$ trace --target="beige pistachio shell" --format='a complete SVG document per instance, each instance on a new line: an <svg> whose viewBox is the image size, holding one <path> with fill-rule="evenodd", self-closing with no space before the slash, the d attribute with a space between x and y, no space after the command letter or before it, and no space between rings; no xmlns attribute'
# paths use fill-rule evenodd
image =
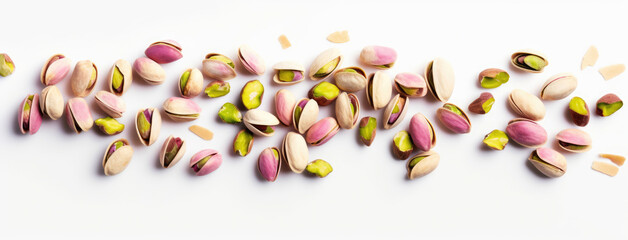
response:
<svg viewBox="0 0 628 240"><path fill-rule="evenodd" d="M362 68L358 67L349 67L338 70L334 73L334 77L337 87L342 90L348 92L355 92L361 90L365 88L368 82L366 72ZM345 70L353 70L356 72L348 71Z"/></svg>
<svg viewBox="0 0 628 240"><path fill-rule="evenodd" d="M409 98L404 95L396 94L390 101L386 108L384 112L383 119L383 125L384 129L388 129L392 128L396 126L403 121L404 118L407 111L407 106L409 103ZM397 109L397 112L394 110Z"/></svg>
<svg viewBox="0 0 628 240"><path fill-rule="evenodd" d="M185 85L183 85L180 77L177 85L179 93L182 97L187 98L192 98L198 96L203 90L203 78L202 74L200 70L196 68L190 68L185 70L183 74L189 72L189 76Z"/></svg>
<svg viewBox="0 0 628 240"><path fill-rule="evenodd" d="M166 161L165 161L168 148L168 145L172 142L176 140L173 136L174 135L170 135L164 142L159 155L159 158L161 166L165 168L169 168L175 165L184 156L186 149L186 143L185 141L181 139L181 145L178 150L174 157L169 164L166 165ZM172 143L175 144L177 143Z"/></svg>
<svg viewBox="0 0 628 240"><path fill-rule="evenodd" d="M312 99L304 98L298 101L297 101L294 107L293 112L293 117L292 119L294 128L300 133L303 134L317 121L319 111L319 107L316 101ZM299 116L298 116L299 107L301 112Z"/></svg>
<svg viewBox="0 0 628 240"><path fill-rule="evenodd" d="M40 81L45 85L52 85L56 84L64 79L71 70L71 60L62 54L55 54L48 59L42 68L40 75Z"/></svg>
<svg viewBox="0 0 628 240"><path fill-rule="evenodd" d="M431 62L427 65L425 72L425 78L428 88L434 97L438 100L442 102L447 102L451 96L453 92L455 83L455 77L454 73L453 68L450 62L444 59L440 58L436 58Z"/></svg>
<svg viewBox="0 0 628 240"><path fill-rule="evenodd" d="M224 81L232 79L237 76L235 68L226 63L219 60L214 59L210 59L211 57L216 56L221 56L226 58L233 62L231 59L221 54L215 53L210 53L205 56L205 58L202 62L202 71L207 77L218 80Z"/></svg>
<svg viewBox="0 0 628 240"><path fill-rule="evenodd" d="M66 104L66 110L65 108L66 116L66 120L70 128L77 133L87 131L93 127L94 122L92 117L91 112L87 103L83 98L76 97L68 100Z"/></svg>
<svg viewBox="0 0 628 240"><path fill-rule="evenodd" d="M126 104L122 98L112 93L105 91L100 91L95 94L95 99L98 106L106 113L110 116L114 118L118 118L122 117L122 115L126 110Z"/></svg>
<svg viewBox="0 0 628 240"><path fill-rule="evenodd" d="M296 173L300 173L304 171L308 163L309 155L307 144L303 136L294 132L288 132L284 138L282 144L281 154L283 159L285 159L291 170Z"/></svg>
<svg viewBox="0 0 628 240"><path fill-rule="evenodd" d="M341 128L350 129L354 128L357 124L360 112L360 104L358 98L355 94L351 93L347 94L346 92L342 92L336 100L335 110L336 116L337 121Z"/></svg>
<svg viewBox="0 0 628 240"><path fill-rule="evenodd" d="M95 64L88 60L83 60L76 63L70 80L71 82L71 89L75 96L80 97L84 97L89 95L93 89L96 84L98 76L98 70Z"/></svg>
<svg viewBox="0 0 628 240"><path fill-rule="evenodd" d="M103 155L102 165L104 169L104 174L108 176L116 175L126 169L132 158L133 154L133 149L127 140L122 138L115 140L106 148L104 156ZM125 145L117 149L108 157L107 156L112 145L118 141L122 141Z"/></svg>
<svg viewBox="0 0 628 240"><path fill-rule="evenodd" d="M138 119L143 113L144 109L139 110L136 115L135 119L136 131L138 138L143 145L148 146L152 145L158 138L160 131L162 123L161 116L158 109L152 108L148 108L152 113L152 119L150 124L150 130L148 134L148 138L143 138L141 132L140 127L138 124Z"/></svg>
<svg viewBox="0 0 628 240"><path fill-rule="evenodd" d="M549 78L542 87L540 95L541 99L546 100L557 100L562 99L566 97L572 93L576 88L578 83L577 79L573 74L569 73L559 73Z"/></svg>
<svg viewBox="0 0 628 240"><path fill-rule="evenodd" d="M257 135L264 136L270 136L274 135L275 131L275 126L280 123L278 119L271 113L261 110L257 109L253 109L246 112L243 118L244 125L253 133Z"/></svg>
<svg viewBox="0 0 628 240"><path fill-rule="evenodd" d="M545 63L545 67L546 65L547 67L548 63L546 56L542 53L538 51L530 49L525 49L517 51L511 55L511 63L515 68L528 72L535 73L539 73L543 71L543 69L539 70L530 69L520 66L517 62L517 57L523 55L535 55L541 58L542 58Z"/></svg>
<svg viewBox="0 0 628 240"><path fill-rule="evenodd" d="M276 71L275 72L273 76L273 81L278 84L283 85L291 85L296 84L305 80L305 69L302 64L292 61L285 61L277 63L272 68ZM296 71L300 73L301 77L300 79L288 82L279 80L279 71L282 71L280 70L285 70Z"/></svg>
<svg viewBox="0 0 628 240"><path fill-rule="evenodd" d="M166 74L164 69L156 62L149 58L145 57L141 57L136 59L133 65L133 69L138 75L141 79L145 80L148 84L153 85L159 85L163 83L166 78Z"/></svg>
<svg viewBox="0 0 628 240"><path fill-rule="evenodd" d="M123 59L118 59L114 64L111 69L108 79L108 88L110 92L118 96L123 95L130 87L133 80L132 67L128 61ZM122 78L122 83L116 88L114 85L114 75L117 75L116 72L119 73Z"/></svg>
<svg viewBox="0 0 628 240"><path fill-rule="evenodd" d="M369 76L368 83L366 91L366 95L368 103L375 110L385 107L388 103L391 97L392 93L392 84L391 79L388 74L383 71L377 71Z"/></svg>
<svg viewBox="0 0 628 240"><path fill-rule="evenodd" d="M65 105L63 96L59 89L55 85L51 85L43 89L41 95L39 99L40 108L44 115L49 116L53 120L57 120L63 115L64 111L64 105Z"/></svg>
<svg viewBox="0 0 628 240"><path fill-rule="evenodd" d="M309 75L310 79L315 80L322 80L332 75L333 71L337 68L342 64L343 57L340 50L336 48L332 48L324 51L317 56L313 62L309 69ZM333 69L330 69L329 74L322 77L318 77L314 76L317 72L327 64L332 61L333 61L339 57L339 61Z"/></svg>
<svg viewBox="0 0 628 240"><path fill-rule="evenodd" d="M411 179L419 178L428 174L435 170L439 163L440 159L440 155L433 151L427 151L429 152L422 153L414 156L409 159L406 166L408 173L408 178ZM425 157L417 163L412 167L410 166L413 160L418 157Z"/></svg>
<svg viewBox="0 0 628 240"><path fill-rule="evenodd" d="M510 94L508 99L509 105L512 109L516 113L523 117L531 120L536 121L543 119L546 111L543 102L537 97L531 94L519 89L514 89Z"/></svg>
<svg viewBox="0 0 628 240"><path fill-rule="evenodd" d="M241 45L238 51L238 57L241 62L246 69L250 72L257 75L263 75L266 69L264 60L262 59L260 55L249 46L247 45Z"/></svg>

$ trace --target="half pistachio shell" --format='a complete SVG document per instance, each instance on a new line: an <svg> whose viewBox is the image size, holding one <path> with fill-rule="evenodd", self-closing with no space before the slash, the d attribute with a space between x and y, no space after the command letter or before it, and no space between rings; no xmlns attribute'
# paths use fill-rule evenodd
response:
<svg viewBox="0 0 628 240"><path fill-rule="evenodd" d="M406 165L409 179L413 179L422 177L430 173L435 170L439 163L440 159L440 155L433 151L428 151L414 156L409 159Z"/></svg>
<svg viewBox="0 0 628 240"><path fill-rule="evenodd" d="M372 117L364 117L360 120L359 129L359 133L360 139L365 145L370 146L374 140L374 139L376 135L377 126L377 122L376 118Z"/></svg>
<svg viewBox="0 0 628 240"><path fill-rule="evenodd" d="M238 51L238 57L243 65L250 73L258 75L263 75L266 69L264 61L258 53L253 50L250 46L246 45L241 45Z"/></svg>
<svg viewBox="0 0 628 240"><path fill-rule="evenodd" d="M206 175L214 171L219 168L223 161L222 156L218 151L211 149L206 149L201 151L200 151L193 155L190 161L189 167L194 171L197 176L201 176Z"/></svg>
<svg viewBox="0 0 628 240"><path fill-rule="evenodd" d="M331 104L338 96L340 92L339 88L335 85L328 82L324 81L319 83L312 87L308 93L308 97L315 100L320 106L325 106Z"/></svg>
<svg viewBox="0 0 628 240"><path fill-rule="evenodd" d="M471 129L471 123L467 115L462 109L455 105L450 103L447 103L437 110L437 117L442 124L450 130L455 133L463 134L464 133L469 133Z"/></svg>
<svg viewBox="0 0 628 240"><path fill-rule="evenodd" d="M279 124L279 120L272 114L268 112L262 110L256 109L252 109L245 113L243 120L245 126L252 132L257 135L264 136L270 136L274 135L275 131L275 127Z"/></svg>
<svg viewBox="0 0 628 240"><path fill-rule="evenodd" d="M228 102L224 104L223 104L218 113L219 118L224 122L227 123L233 124L242 122L242 115L238 108L233 104Z"/></svg>
<svg viewBox="0 0 628 240"><path fill-rule="evenodd" d="M110 116L114 118L118 118L122 117L122 115L126 110L126 105L124 101L121 97L115 95L115 94L105 91L100 91L95 94L94 98L98 106L106 113Z"/></svg>
<svg viewBox="0 0 628 240"><path fill-rule="evenodd" d="M132 158L133 154L133 149L127 140L123 138L114 141L107 147L102 161L102 165L104 170L104 175L110 176L118 174L126 169Z"/></svg>
<svg viewBox="0 0 628 240"><path fill-rule="evenodd" d="M41 72L40 77L41 82L45 85L54 85L64 79L70 71L71 67L71 60L62 54L55 54L47 60L43 67Z"/></svg>
<svg viewBox="0 0 628 240"><path fill-rule="evenodd" d="M341 69L335 72L333 76L336 84L338 88L344 91L349 92L355 92L361 90L365 88L368 82L366 72L362 68L354 66L355 67L350 67Z"/></svg>
<svg viewBox="0 0 628 240"><path fill-rule="evenodd" d="M326 117L313 124L307 132L305 138L307 142L313 145L318 146L323 144L330 140L339 130L339 126L335 118L330 117Z"/></svg>
<svg viewBox="0 0 628 240"><path fill-rule="evenodd" d="M115 119L110 117L106 117L104 118L100 118L95 120L94 123L98 128L103 133L107 135L115 135L120 133L125 130L125 125L120 123Z"/></svg>
<svg viewBox="0 0 628 240"><path fill-rule="evenodd" d="M409 97L398 94L391 99L386 108L384 112L383 119L383 125L384 129L388 129L392 128L396 126L403 121L406 113L409 102Z"/></svg>
<svg viewBox="0 0 628 240"><path fill-rule="evenodd" d="M585 152L590 150L592 146L592 139L588 133L578 129L566 129L559 132L556 136L557 141L559 146L563 149L570 152Z"/></svg>
<svg viewBox="0 0 628 240"><path fill-rule="evenodd" d="M241 156L245 156L249 154L253 146L254 138L254 137L253 133L246 129L243 129L238 132L234 139L233 144L233 150Z"/></svg>
<svg viewBox="0 0 628 240"><path fill-rule="evenodd" d="M304 98L297 102L293 110L293 115L292 119L294 128L301 134L305 133L317 120L319 111L319 107L315 100Z"/></svg>
<svg viewBox="0 0 628 240"><path fill-rule="evenodd" d="M136 128L136 132L138 137L140 141L143 145L148 146L152 145L158 138L160 132L161 126L162 121L160 113L153 108L141 109L137 114L135 118Z"/></svg>
<svg viewBox="0 0 628 240"><path fill-rule="evenodd" d="M176 122L191 121L196 120L200 115L202 109L193 101L189 99L182 98L176 97L171 97L164 102L163 107L165 112L172 120Z"/></svg>
<svg viewBox="0 0 628 240"><path fill-rule="evenodd" d="M262 102L264 91L264 87L262 83L258 80L252 80L247 82L241 91L241 99L244 106L248 109L254 109L260 106Z"/></svg>
<svg viewBox="0 0 628 240"><path fill-rule="evenodd" d="M236 77L235 65L233 61L229 58L224 55L216 53L210 53L205 56L205 58L202 62L202 71L207 77L218 80L224 81L232 79Z"/></svg>
<svg viewBox="0 0 628 240"><path fill-rule="evenodd" d="M43 114L49 117L53 120L57 120L63 115L64 109L64 105L65 103L62 95L59 89L56 86L52 85L43 89L39 101L39 106Z"/></svg>
<svg viewBox="0 0 628 240"><path fill-rule="evenodd" d="M161 166L165 168L169 168L175 165L182 158L185 153L186 149L186 142L178 137L173 137L171 134L164 142L160 152L159 159Z"/></svg>
<svg viewBox="0 0 628 240"><path fill-rule="evenodd" d="M566 160L564 156L558 152L550 148L542 147L533 151L530 155L528 159L540 172L549 177L553 178L562 176L566 172L567 166Z"/></svg>
<svg viewBox="0 0 628 240"><path fill-rule="evenodd" d="M95 64L88 60L82 60L77 63L70 79L71 83L71 88L75 96L80 97L84 97L89 95L93 89L97 81L98 75L98 70Z"/></svg>
<svg viewBox="0 0 628 240"><path fill-rule="evenodd" d="M546 111L543 102L537 97L531 94L519 89L514 89L510 94L508 99L509 105L512 109L516 113L523 117L536 121L543 119Z"/></svg>
<svg viewBox="0 0 628 240"><path fill-rule="evenodd" d="M258 158L258 170L264 179L270 182L274 182L277 178L281 167L281 163L280 152L278 148L274 147L270 147L263 150Z"/></svg>
<svg viewBox="0 0 628 240"><path fill-rule="evenodd" d="M285 61L277 63L273 66L275 73L273 77L273 81L278 84L285 85L292 85L301 82L305 79L305 69L301 63L290 61Z"/></svg>
<svg viewBox="0 0 628 240"><path fill-rule="evenodd" d="M8 54L4 53L0 53L0 76L2 77L6 77L12 74L15 69L15 65L11 58L10 58Z"/></svg>
<svg viewBox="0 0 628 240"><path fill-rule="evenodd" d="M584 127L588 124L590 117L589 109L586 103L582 98L578 97L574 97L570 100L569 104L568 109L573 122L578 126Z"/></svg>
<svg viewBox="0 0 628 240"><path fill-rule="evenodd" d="M405 73L400 73L395 76L394 83L395 88L399 93L412 98L424 97L428 91L427 85L425 79L421 76L415 73L403 72Z"/></svg>
<svg viewBox="0 0 628 240"><path fill-rule="evenodd" d="M145 55L156 62L160 64L173 62L181 58L182 58L182 48L179 43L173 40L162 40L164 41L153 42L145 51Z"/></svg>
<svg viewBox="0 0 628 240"><path fill-rule="evenodd" d="M534 73L538 73L542 72L544 68L549 64L546 58L542 53L532 50L527 49L525 50L517 51L511 55L511 64L515 67L521 70L528 72Z"/></svg>
<svg viewBox="0 0 628 240"><path fill-rule="evenodd" d="M546 100L557 100L565 98L575 90L578 82L576 77L570 73L561 73L550 77L545 83L542 88L540 94L541 99Z"/></svg>
<svg viewBox="0 0 628 240"><path fill-rule="evenodd" d="M66 119L69 127L77 133L80 133L84 131L88 131L93 125L93 119L90 110L86 101L82 98L72 98L67 101L66 107Z"/></svg>
<svg viewBox="0 0 628 240"><path fill-rule="evenodd" d="M368 103L375 110L385 107L388 103L391 97L392 86L390 78L385 72L381 71L377 71L369 76L368 83L366 91L366 95Z"/></svg>
<svg viewBox="0 0 628 240"><path fill-rule="evenodd" d="M425 72L425 79L427 83L428 88L434 97L438 100L442 102L447 102L451 96L453 92L455 83L455 77L454 73L453 68L449 61L441 58L436 58L427 65Z"/></svg>
<svg viewBox="0 0 628 240"><path fill-rule="evenodd" d="M412 141L417 148L422 151L428 151L435 146L436 142L436 137L432 123L423 115L417 112L411 119L409 127L409 131Z"/></svg>
<svg viewBox="0 0 628 240"><path fill-rule="evenodd" d="M301 135L294 132L288 132L284 138L282 142L282 147L281 151L282 157L288 164L291 170L296 173L300 173L304 171L308 163L309 155L307 144L305 140Z"/></svg>
<svg viewBox="0 0 628 240"><path fill-rule="evenodd" d="M180 95L185 98L191 98L195 97L199 95L203 89L203 78L202 74L199 69L194 68L190 68L183 72L183 73L179 79L178 85L178 90Z"/></svg>
<svg viewBox="0 0 628 240"><path fill-rule="evenodd" d="M382 46L368 46L363 48L360 54L360 61L364 64L372 66L376 68L384 69L388 69L392 67L396 61L397 57L397 54L395 50L391 48Z"/></svg>
<svg viewBox="0 0 628 240"><path fill-rule="evenodd" d="M230 91L230 84L227 82L222 81L218 80L214 80L208 84L204 91L207 96L211 98L221 97L227 95Z"/></svg>
<svg viewBox="0 0 628 240"><path fill-rule="evenodd" d="M336 118L340 127L346 129L352 129L357 125L357 121L359 117L360 111L360 104L358 98L355 94L351 93L342 92L337 99L335 107Z"/></svg>
<svg viewBox="0 0 628 240"><path fill-rule="evenodd" d="M505 131L510 139L525 147L533 148L538 147L544 144L547 140L547 133L544 128L537 123L528 119L518 118L510 121L507 126Z"/></svg>
<svg viewBox="0 0 628 240"><path fill-rule="evenodd" d="M123 59L118 59L114 64L110 72L108 86L110 92L118 96L123 95L130 87L133 80L132 67L128 61Z"/></svg>
<svg viewBox="0 0 628 240"><path fill-rule="evenodd" d="M401 160L404 160L408 158L414 149L414 145L413 144L410 136L408 132L404 130L397 133L393 138L393 145L392 143L393 151L395 157Z"/></svg>
<svg viewBox="0 0 628 240"><path fill-rule="evenodd" d="M343 57L339 49L335 48L330 49L326 50L319 54L315 59L310 67L309 71L309 75L310 79L315 80L322 80L326 78L338 68L342 63Z"/></svg>
<svg viewBox="0 0 628 240"><path fill-rule="evenodd" d="M275 108L277 115L278 119L286 126L290 126L292 123L292 115L295 104L296 106L296 101L294 96L289 90L285 89L280 89L275 95Z"/></svg>
<svg viewBox="0 0 628 240"><path fill-rule="evenodd" d="M42 118L39 107L39 94L34 94L32 95L28 95L23 101L18 112L18 122L20 130L23 134L29 133L30 135L34 134L38 131L40 127L42 122Z"/></svg>
<svg viewBox="0 0 628 240"><path fill-rule="evenodd" d="M165 80L166 74L163 68L156 62L148 58L144 57L139 57L141 58L136 59L133 65L133 68L136 73L150 85L157 85L162 84Z"/></svg>

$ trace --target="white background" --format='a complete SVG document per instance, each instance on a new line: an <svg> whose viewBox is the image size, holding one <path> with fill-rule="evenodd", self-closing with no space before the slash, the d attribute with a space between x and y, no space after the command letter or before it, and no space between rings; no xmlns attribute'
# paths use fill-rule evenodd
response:
<svg viewBox="0 0 628 240"><path fill-rule="evenodd" d="M595 145L590 152L579 154L564 153L568 161L568 172L559 179L542 178L526 160L531 150L512 143L499 153L482 147L483 136L494 129L504 129L508 121L516 116L507 108L507 93L518 87L537 95L546 78L560 72L571 72L579 78L579 87L569 98L545 103L548 115L540 122L548 131L548 146L556 148L554 135L562 129L574 127L565 110L571 96L582 96L592 108L599 97L610 91L627 98L627 73L606 82L596 71L601 66L625 62L628 51L625 26L627 2L579 1L552 4L545 1L490 1L418 2L374 1L247 2L231 1L3 1L0 52L8 52L18 67L12 76L0 79L0 93L2 97L0 125L0 239L58 237L83 239L152 236L152 239L191 236L210 238L247 236L271 239L337 237L351 235L381 239L389 236L409 238L458 238L480 237L491 239L567 238L572 239L626 239L628 235L627 175L625 166L614 179L589 168L600 152L628 155L625 144L627 112L626 108L607 118L593 117L585 130L591 134ZM391 131L379 128L374 144L368 148L359 143L356 130L342 130L324 146L310 147L310 159L325 158L335 169L325 180L283 171L275 183L264 182L256 171L257 157L264 148L279 145L288 128L282 126L272 138L256 137L251 155L236 157L231 148L233 138L242 126L223 124L217 117L218 108L225 102L239 103L239 91L247 80L258 79L267 87L261 109L274 112L274 94L280 87L272 83L270 66L282 60L297 60L308 68L314 57L327 48L338 47L345 55L344 67L356 65L361 48L374 44L392 47L399 53L398 62L387 73L392 76L405 71L422 73L427 61L440 56L453 62L457 85L450 101L464 108L483 91L477 83L477 73L492 66L510 71L510 82L491 91L497 100L489 115L470 114L473 126L471 134L455 135L436 122L435 111L442 105L430 96L412 100L405 120ZM89 59L96 63L100 71L96 91L104 89L109 69L119 57L134 62L151 42L171 38L183 45L183 59L163 66L168 75L166 83L153 87L136 78L129 92L124 95L128 109L121 120L128 128L119 136L103 136L96 128L76 136L63 121L45 120L39 132L31 137L19 133L16 112L25 96L43 90L38 74L47 57L61 52L75 61ZM193 99L204 109L199 119L188 124L164 121L158 142L148 148L140 144L135 134L133 120L135 112L146 107L160 108L164 100L176 94L176 80L187 67L199 67L205 53L220 52L235 60L238 45L250 44L265 59L268 69L264 76L251 75L237 62L238 78L229 81L233 90L226 97L210 99L203 95ZM395 160L391 152L392 135L407 127L410 117L420 111L434 123L438 141L435 150L441 154L441 165L429 176L411 181L406 179L405 161ZM120 136L129 139L135 151L132 162L122 174L109 178L102 174L101 159L107 145ZM549 56L549 66L540 74L521 73L508 65L510 53L521 48L535 48ZM164 139L171 133L188 141L188 151L180 163L171 169L160 169L157 156ZM204 148L218 149L225 159L218 171L202 177L194 176L187 166L190 156ZM590 45L597 45L601 55L595 67L580 71L580 59ZM214 130L215 138L207 143L186 130L193 123ZM352 41L337 45L324 39L329 33L348 29ZM299 98L304 97L315 82L309 80L287 88ZM362 115L381 118L382 112L370 109L361 90ZM285 33L294 46L282 51L276 37ZM93 102L93 93L87 98L95 118L106 116ZM67 100L71 95L68 78L58 84ZM333 105L322 107L320 117L333 115ZM376 69L365 67L369 74Z"/></svg>

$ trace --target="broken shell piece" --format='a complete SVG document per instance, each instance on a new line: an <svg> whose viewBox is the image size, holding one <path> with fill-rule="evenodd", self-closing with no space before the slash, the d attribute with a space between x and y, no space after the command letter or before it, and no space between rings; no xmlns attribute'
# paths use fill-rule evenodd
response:
<svg viewBox="0 0 628 240"><path fill-rule="evenodd" d="M188 128L191 132L195 134L201 138L207 141L211 140L212 139L214 134L209 129L202 127L198 125L193 125Z"/></svg>
<svg viewBox="0 0 628 240"><path fill-rule="evenodd" d="M282 35L279 36L278 40L280 43L282 47L282 49L285 49L291 47L291 43L290 42L286 36L282 34Z"/></svg>
<svg viewBox="0 0 628 240"><path fill-rule="evenodd" d="M596 47L592 45L586 52L584 56L583 57L581 64L581 70L583 70L587 67L590 66L594 66L598 59L599 55L598 51Z"/></svg>
<svg viewBox="0 0 628 240"><path fill-rule="evenodd" d="M619 168L618 167L608 163L599 161L594 161L592 164L592 169L612 177L616 176L619 170Z"/></svg>
<svg viewBox="0 0 628 240"><path fill-rule="evenodd" d="M618 155L610 154L606 154L602 153L598 155L601 157L606 158L610 160L618 166L623 166L623 165L625 162L626 158L622 156Z"/></svg>
<svg viewBox="0 0 628 240"><path fill-rule="evenodd" d="M605 80L609 80L619 75L625 71L625 65L623 64L613 64L615 65L611 65L603 67L598 70Z"/></svg>
<svg viewBox="0 0 628 240"><path fill-rule="evenodd" d="M334 43L345 43L349 41L350 40L347 29L342 31L339 31L332 33L329 35L328 34L327 40Z"/></svg>

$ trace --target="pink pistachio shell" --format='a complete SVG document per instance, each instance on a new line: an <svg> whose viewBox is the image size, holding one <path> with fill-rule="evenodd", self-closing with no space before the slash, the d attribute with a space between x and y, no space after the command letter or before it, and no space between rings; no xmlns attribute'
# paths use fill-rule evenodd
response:
<svg viewBox="0 0 628 240"><path fill-rule="evenodd" d="M581 130L577 129L566 129L561 131L556 135L556 139L560 141L575 145L587 146L592 144L592 140L589 134Z"/></svg>
<svg viewBox="0 0 628 240"><path fill-rule="evenodd" d="M395 50L391 48L382 46L368 46L363 49L361 53L360 58L365 64L377 66L381 65L392 64L397 60L397 54Z"/></svg>
<svg viewBox="0 0 628 240"><path fill-rule="evenodd" d="M86 101L82 98L73 98L68 100L66 112L67 119L68 123L73 130L75 128L74 123L79 126L80 126L82 131L85 131L91 128L93 124L93 119L89 108Z"/></svg>
<svg viewBox="0 0 628 240"><path fill-rule="evenodd" d="M49 59L46 66L43 67L41 74L41 81L46 85L54 85L64 79L70 71L71 67L71 60L68 58L60 54L57 54ZM54 61L50 62L54 57L62 57Z"/></svg>
<svg viewBox="0 0 628 240"><path fill-rule="evenodd" d="M213 155L203 167L197 172L196 173L197 176L201 176L206 175L214 171L219 168L222 163L222 155L215 150L211 149L206 149L197 153L191 158L189 166L191 168L198 162L205 157L210 156L208 155Z"/></svg>
<svg viewBox="0 0 628 240"><path fill-rule="evenodd" d="M535 122L525 119L511 121L506 128L506 132L509 138L518 143L524 146L529 147L539 146L545 143L547 139L547 133L544 128Z"/></svg>
<svg viewBox="0 0 628 240"><path fill-rule="evenodd" d="M313 124L307 132L305 138L308 143L315 145L321 145L325 143L333 137L339 130L339 126L335 118L330 117L326 117Z"/></svg>
<svg viewBox="0 0 628 240"><path fill-rule="evenodd" d="M273 148L267 148L262 151L259 157L258 162L258 167L259 171L264 178L268 181L272 182L276 180L278 173L279 169L280 159L275 157L273 152Z"/></svg>
<svg viewBox="0 0 628 240"><path fill-rule="evenodd" d="M413 89L417 89L416 93L412 95L408 95L408 97L424 97L428 92L426 83L423 77L417 74L413 73L406 72L404 73L400 73L396 75L394 80L395 82L395 87L398 92L402 94L406 93L401 89L399 85L400 85L406 88Z"/></svg>
<svg viewBox="0 0 628 240"><path fill-rule="evenodd" d="M240 47L239 52L239 58L245 68L250 72L257 75L263 75L265 71L265 64L262 58L251 48L247 45L244 45Z"/></svg>
<svg viewBox="0 0 628 240"><path fill-rule="evenodd" d="M537 149L536 150L537 154L541 160L542 160L565 171L567 168L567 164L563 155L556 151L550 148L545 147L541 147Z"/></svg>
<svg viewBox="0 0 628 240"><path fill-rule="evenodd" d="M462 116L459 115L451 111L444 108L439 108L437 111L437 117L442 124L453 132L461 134L470 132L471 126L468 120Z"/></svg>
<svg viewBox="0 0 628 240"><path fill-rule="evenodd" d="M110 116L114 118L118 118L122 117L122 115L126 110L126 105L122 98L112 93L105 91L100 91L96 93L95 98L97 101L99 107Z"/></svg>
<svg viewBox="0 0 628 240"><path fill-rule="evenodd" d="M192 100L178 97L172 97L168 99L167 99L165 103L163 104L164 108L168 111L177 110L176 114L180 114L184 115L189 114L197 114L201 112L201 107L199 106L193 101Z"/></svg>
<svg viewBox="0 0 628 240"><path fill-rule="evenodd" d="M428 151L434 146L435 140L433 137L432 128L430 124L422 114L418 113L411 118L409 129L409 132L413 141L414 145L418 147L422 151Z"/></svg>
<svg viewBox="0 0 628 240"><path fill-rule="evenodd" d="M296 102L294 95L289 91L285 89L281 89L276 93L275 98L275 106L278 119L286 126L290 126L292 122L292 118L294 106L295 106Z"/></svg>
<svg viewBox="0 0 628 240"><path fill-rule="evenodd" d="M168 63L173 62L181 58L182 58L181 47L176 41L172 40L165 40L163 41L157 42L150 45L145 51L145 55L149 58L153 60L158 63Z"/></svg>
<svg viewBox="0 0 628 240"><path fill-rule="evenodd" d="M39 94L34 94L29 114L29 129L23 129L22 122L23 124L23 112L24 106L27 100L28 96L24 100L20 106L18 114L18 123L21 130L23 134L29 133L31 135L35 134L40 128L42 122L42 118L39 107Z"/></svg>

